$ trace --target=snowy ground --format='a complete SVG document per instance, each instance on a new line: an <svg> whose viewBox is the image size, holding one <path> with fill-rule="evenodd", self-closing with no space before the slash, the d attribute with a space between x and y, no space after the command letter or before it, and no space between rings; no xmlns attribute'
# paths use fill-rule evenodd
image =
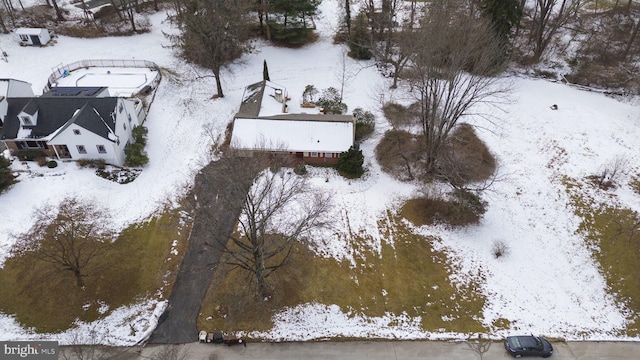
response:
<svg viewBox="0 0 640 360"><path fill-rule="evenodd" d="M513 331L574 339L604 340L617 338L617 331L625 326L625 310L616 305L580 237L574 233L579 221L570 209L559 176L581 177L597 172L601 166L616 156L626 156L630 168L637 171L640 161L637 149L640 128L636 107L629 103L545 81L512 76L505 80L515 85L511 101L500 111L491 110L492 119L470 118L466 121L480 125L479 134L499 160L501 180L484 195L490 206L480 226L453 231L430 227L415 230L442 238L437 245L448 251L461 268L458 275L481 272L485 278L482 289L488 299L482 321L489 327L494 319L505 318L511 321ZM378 111L382 102L407 100L401 89L392 92L371 63L356 63L345 57L342 48L332 44L332 32L335 27L337 0L324 0L318 22L319 42L299 49L274 48L257 41L255 51L245 57L244 62L223 75L224 99L211 100L216 87L211 77L198 77L208 73L176 59L161 31L170 29L162 12L151 16L152 33L125 38L79 39L60 36L55 45L42 48L20 47L13 35L0 35L0 47L9 54L7 63L0 61L0 76L31 82L37 95L45 85L53 67L86 59L142 59L151 61L180 75L165 74L147 119L149 164L135 181L124 186L96 177L91 169L80 169L73 163L62 163L58 168L50 169L14 162L15 170L23 170L16 185L0 196L0 263L11 245L13 234L27 230L32 225L30 214L39 204L59 202L66 194L88 197L107 207L120 227L151 215L162 204L180 197L192 182L194 174L208 161L210 145L219 140L239 105L245 85L261 80L263 59L267 59L271 79L285 86L294 101L309 83L320 89L340 86L339 76L345 68L354 74L346 87L345 100L351 110L359 106L378 114L377 135L363 144L368 173L364 180L347 181L324 169L312 172L315 186L334 192L335 212L347 216L352 231L365 230L376 240L370 246L375 249L383 242L375 221L387 210L417 191L415 186L398 182L381 172L372 155L376 143L388 125ZM332 304L304 304L277 315L275 328L260 336L277 340L301 340L341 335L394 338L465 338L465 334L432 334L419 329L419 319L394 313L382 318L349 317ZM0 316L0 339L54 338L68 344L76 334L86 334L89 330L102 329L101 337L109 344L132 344L143 338L153 327L165 303L151 299L132 307L115 311L97 324L84 324L62 335L40 336L20 327L10 316ZM334 240L321 245L326 255L349 259L348 245ZM495 239L505 239L511 248L511 255L499 260L493 258L490 248ZM628 191L618 190L616 200L640 211L640 198ZM134 318L135 335L131 335L128 318ZM553 111L548 107L557 103L560 109ZM491 334L504 336L506 331Z"/></svg>

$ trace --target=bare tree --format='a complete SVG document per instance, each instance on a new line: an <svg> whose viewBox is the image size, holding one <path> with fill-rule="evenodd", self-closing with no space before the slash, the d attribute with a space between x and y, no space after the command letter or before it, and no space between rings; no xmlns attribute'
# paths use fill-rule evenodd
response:
<svg viewBox="0 0 640 360"><path fill-rule="evenodd" d="M217 93L216 97L224 97L220 75L222 69L250 49L249 39L248 12L248 0L219 0L215 1L199 0L186 0L181 3L182 8L176 17L182 31L180 35L170 37L173 43L181 49L181 55L186 59L211 70L216 81Z"/></svg>
<svg viewBox="0 0 640 360"><path fill-rule="evenodd" d="M136 353L135 348L129 347L115 347L103 345L105 340L95 329L91 329L88 333L81 330L74 331L69 345L61 347L58 355L61 360L121 360L136 359L138 354Z"/></svg>
<svg viewBox="0 0 640 360"><path fill-rule="evenodd" d="M484 355L490 348L492 344L491 340L489 339L483 338L481 334L479 334L477 339L476 340L468 339L467 342L466 342L470 349L479 355L480 359L482 360Z"/></svg>
<svg viewBox="0 0 640 360"><path fill-rule="evenodd" d="M328 194L315 192L310 189L305 178L296 174L289 168L279 167L289 163L289 155L280 156L272 154L254 154L250 157L242 157L232 152L227 158L223 159L231 191L216 195L216 206L223 206L230 201L242 201L242 206L238 221L238 231L221 245L227 257L226 263L236 268L244 270L253 281L257 295L263 298L270 296L270 287L267 280L270 275L284 265L290 256L294 243L298 241L303 241L315 230L325 225L324 215L330 206Z"/></svg>
<svg viewBox="0 0 640 360"><path fill-rule="evenodd" d="M587 0L536 0L535 5L532 27L530 35L529 42L533 44L533 54L532 61L537 62L541 59L542 55L559 29L564 26L574 18Z"/></svg>
<svg viewBox="0 0 640 360"><path fill-rule="evenodd" d="M18 236L13 252L17 255L33 256L34 258L51 264L61 271L72 273L76 280L77 286L83 288L85 284L85 278L94 274L102 269L98 265L99 259L107 254L114 240L114 233L110 227L109 218L106 211L88 201L74 198L66 198L57 209L49 205L37 209L34 216L35 223L29 231Z"/></svg>
<svg viewBox="0 0 640 360"><path fill-rule="evenodd" d="M599 188L606 189L614 187L619 177L623 175L627 170L628 163L628 159L623 156L617 156L602 166L597 174L591 177Z"/></svg>
<svg viewBox="0 0 640 360"><path fill-rule="evenodd" d="M496 60L500 58L501 49L500 42L485 18L471 18L440 2L434 2L429 8L429 12L423 21L421 28L415 32L414 40L419 44L411 59L410 80L420 108L419 120L422 129L425 152L425 169L427 173L436 173L438 158L450 133L462 117L471 113L478 104L482 103L495 105L510 91L509 87L490 75L500 71L502 65Z"/></svg>
<svg viewBox="0 0 640 360"><path fill-rule="evenodd" d="M135 2L132 0L120 0L122 11L125 15L125 17L130 23L133 32L137 32L135 21L135 15L136 11L134 11L136 6L137 6L137 2Z"/></svg>
<svg viewBox="0 0 640 360"><path fill-rule="evenodd" d="M160 346L159 351L155 352L153 356L151 356L150 360L186 360L192 358L188 351L183 346L174 344L168 345Z"/></svg>

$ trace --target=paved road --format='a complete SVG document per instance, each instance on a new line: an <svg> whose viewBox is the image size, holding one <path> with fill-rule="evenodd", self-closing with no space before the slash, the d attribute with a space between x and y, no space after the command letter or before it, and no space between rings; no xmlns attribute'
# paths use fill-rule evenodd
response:
<svg viewBox="0 0 640 360"><path fill-rule="evenodd" d="M199 360L215 359L220 360L257 359L292 360L296 359L313 360L337 359L354 360L426 360L470 360L481 359L466 343L455 342L425 341L377 341L375 342L332 342L314 343L248 344L247 348L239 346L229 347L223 345L201 344L187 344L183 353L188 352L188 359ZM554 343L554 356L550 359L565 360L563 359L600 360L640 359L640 342L572 342L570 343ZM482 359L513 359L506 352L500 342L495 342L484 355ZM154 348L144 348L142 355L153 353Z"/></svg>
<svg viewBox="0 0 640 360"><path fill-rule="evenodd" d="M328 359L367 360L476 360L481 358L464 342L423 341L354 341L348 342L267 343L249 343L247 347L194 343L179 345L148 345L142 348L131 348L130 357L121 355L115 358L122 359L148 359L152 358L202 360L250 360L254 359L267 360L324 360ZM570 342L568 343L554 343L554 354L550 359L563 360L640 360L640 342ZM482 359L491 360L513 359L505 352L501 342L494 342ZM178 356L169 356L171 347L178 351ZM166 355L158 357L161 353Z"/></svg>
<svg viewBox="0 0 640 360"><path fill-rule="evenodd" d="M194 199L196 199L196 212L187 250L181 264L168 301L169 305L160 318L158 325L150 337L149 343L165 344L186 343L198 341L196 323L201 304L208 288L221 255L219 243L228 239L235 225L245 193L237 193L225 190L229 187L237 188L238 179L229 177L238 175L237 173L231 174L228 170L229 162L210 162L196 177L194 185ZM227 195L223 206L218 200L218 194L223 192Z"/></svg>

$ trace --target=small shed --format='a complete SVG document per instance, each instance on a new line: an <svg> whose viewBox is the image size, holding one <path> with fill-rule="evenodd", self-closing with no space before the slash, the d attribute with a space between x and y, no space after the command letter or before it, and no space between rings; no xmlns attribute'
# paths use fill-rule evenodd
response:
<svg viewBox="0 0 640 360"><path fill-rule="evenodd" d="M35 46L41 46L47 44L51 39L50 35L48 30L44 28L18 28L15 33L19 36L20 44L24 46L28 45Z"/></svg>

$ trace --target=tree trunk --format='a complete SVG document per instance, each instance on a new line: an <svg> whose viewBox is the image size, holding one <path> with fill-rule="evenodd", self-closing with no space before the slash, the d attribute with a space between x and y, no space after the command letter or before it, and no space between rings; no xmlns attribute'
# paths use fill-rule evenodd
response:
<svg viewBox="0 0 640 360"><path fill-rule="evenodd" d="M74 269L73 272L76 279L76 285L81 288L83 288L85 287L85 283L84 278L80 271L76 269Z"/></svg>
<svg viewBox="0 0 640 360"><path fill-rule="evenodd" d="M344 7L345 5L345 17L346 33L347 39L350 39L351 33L351 16L350 1L352 0L345 0Z"/></svg>
<svg viewBox="0 0 640 360"><path fill-rule="evenodd" d="M267 0L261 0L261 10L263 14L264 18L264 24L265 28L266 38L267 41L271 41L271 34L269 22L269 13L268 4Z"/></svg>
<svg viewBox="0 0 640 360"><path fill-rule="evenodd" d="M2 32L5 34L8 34L9 32L6 26L3 17L2 19L2 14L0 14L0 27L2 28Z"/></svg>
<svg viewBox="0 0 640 360"><path fill-rule="evenodd" d="M270 294L269 287L266 281L265 274L264 270L265 270L264 254L262 252L262 248L258 246L254 252L254 257L256 268L255 274L256 278L256 287L257 295L262 299L269 297Z"/></svg>
<svg viewBox="0 0 640 360"><path fill-rule="evenodd" d="M224 96L221 82L220 77L220 69L218 68L214 69L212 69L216 81L217 93L216 98L223 98Z"/></svg>
<svg viewBox="0 0 640 360"><path fill-rule="evenodd" d="M63 21L65 20L61 11L58 5L56 0L52 0L52 3L54 7L56 14L58 22L59 21Z"/></svg>

